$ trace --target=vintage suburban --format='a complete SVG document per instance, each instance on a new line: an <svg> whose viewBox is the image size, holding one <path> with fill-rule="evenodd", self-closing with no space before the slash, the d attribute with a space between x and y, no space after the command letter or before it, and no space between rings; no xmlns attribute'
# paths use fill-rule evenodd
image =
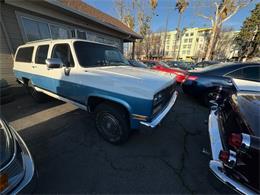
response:
<svg viewBox="0 0 260 195"><path fill-rule="evenodd" d="M112 46L97 43L84 40L72 39L66 39L64 40L47 40L28 43L19 47L16 53L14 63L14 72L18 81L27 87L32 96L35 100L40 102L44 100L46 95L74 104L80 108L95 113L95 119L97 130L104 139L112 143L117 144L125 142L128 138L130 129L137 129L141 124L152 128L156 127L169 111L174 104L177 96L175 76L165 73L160 73L149 70L132 67L123 56L118 49Z"/></svg>
<svg viewBox="0 0 260 195"><path fill-rule="evenodd" d="M212 105L209 117L209 133L211 145L212 159L209 164L211 170L221 181L231 187L235 190L243 194L260 194L260 183L259 179L260 175L260 109L260 82L250 81L237 79L233 79L234 86L234 90L226 91L220 87L219 94L215 100L210 102Z"/></svg>

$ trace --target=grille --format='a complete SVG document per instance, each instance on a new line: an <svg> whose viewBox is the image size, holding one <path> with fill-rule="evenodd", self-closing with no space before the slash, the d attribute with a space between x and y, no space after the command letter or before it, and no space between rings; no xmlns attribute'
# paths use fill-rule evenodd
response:
<svg viewBox="0 0 260 195"><path fill-rule="evenodd" d="M165 108L168 103L170 100L173 94L176 89L176 83L173 84L168 87L164 89L157 93L161 93L163 97L162 101L161 101L157 104L153 106L153 116L154 116L158 113L164 108Z"/></svg>

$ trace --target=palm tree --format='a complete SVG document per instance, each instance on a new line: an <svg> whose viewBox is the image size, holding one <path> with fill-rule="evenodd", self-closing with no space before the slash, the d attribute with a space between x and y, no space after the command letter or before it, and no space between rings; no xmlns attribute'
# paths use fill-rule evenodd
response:
<svg viewBox="0 0 260 195"><path fill-rule="evenodd" d="M189 4L187 0L177 0L175 7L175 9L177 9L179 13L178 19L177 30L176 28L177 32L175 39L174 48L174 54L175 52L177 40L179 40L181 38L180 35L181 34L180 29L180 25L181 17L183 13L188 6ZM175 56L178 61L178 55L175 55ZM179 46L179 48L178 51L180 48Z"/></svg>

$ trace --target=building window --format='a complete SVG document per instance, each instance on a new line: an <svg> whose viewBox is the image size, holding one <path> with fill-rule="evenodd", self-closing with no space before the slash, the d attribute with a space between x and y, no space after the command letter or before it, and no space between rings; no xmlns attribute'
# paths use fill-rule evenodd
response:
<svg viewBox="0 0 260 195"><path fill-rule="evenodd" d="M51 36L48 25L47 23L40 22L26 18L22 18L22 22L24 30L27 40L28 41L32 41L36 40L43 39L51 38Z"/></svg>
<svg viewBox="0 0 260 195"><path fill-rule="evenodd" d="M51 33L53 39L60 39L58 38L66 39L71 37L70 32L69 30L59 26L54 25L50 25Z"/></svg>
<svg viewBox="0 0 260 195"><path fill-rule="evenodd" d="M183 45L183 49L185 49L187 46L188 45Z"/></svg>
<svg viewBox="0 0 260 195"><path fill-rule="evenodd" d="M189 35L189 33L186 33L185 36L188 37Z"/></svg>
<svg viewBox="0 0 260 195"><path fill-rule="evenodd" d="M193 36L194 34L195 33L190 33L190 36Z"/></svg>
<svg viewBox="0 0 260 195"><path fill-rule="evenodd" d="M187 43L188 41L188 39L184 39L184 43Z"/></svg>
<svg viewBox="0 0 260 195"><path fill-rule="evenodd" d="M46 64L45 61L47 58L48 53L49 45L42 45L38 47L36 52L35 63L40 64Z"/></svg>
<svg viewBox="0 0 260 195"><path fill-rule="evenodd" d="M77 38L80 39L87 39L86 32L84 31L77 30Z"/></svg>
<svg viewBox="0 0 260 195"><path fill-rule="evenodd" d="M186 50L182 50L182 54L186 54Z"/></svg>
<svg viewBox="0 0 260 195"><path fill-rule="evenodd" d="M187 55L191 54L190 53L190 50L187 50Z"/></svg>
<svg viewBox="0 0 260 195"><path fill-rule="evenodd" d="M187 48L190 49L191 48L191 44L187 45Z"/></svg>
<svg viewBox="0 0 260 195"><path fill-rule="evenodd" d="M189 39L189 43L192 43L192 39L193 38Z"/></svg>

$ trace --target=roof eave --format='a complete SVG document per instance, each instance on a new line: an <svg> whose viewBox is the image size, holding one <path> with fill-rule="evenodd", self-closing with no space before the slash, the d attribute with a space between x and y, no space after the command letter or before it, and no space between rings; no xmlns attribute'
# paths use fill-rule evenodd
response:
<svg viewBox="0 0 260 195"><path fill-rule="evenodd" d="M134 33L128 32L118 28L117 27L104 22L99 20L98 19L87 14L79 11L75 9L69 7L65 5L58 1L48 0L43 0L46 2L54 6L56 6L65 10L81 16L93 21L109 28L122 33L128 35L125 39L131 41L133 39L140 39L144 38L140 35L136 33Z"/></svg>

